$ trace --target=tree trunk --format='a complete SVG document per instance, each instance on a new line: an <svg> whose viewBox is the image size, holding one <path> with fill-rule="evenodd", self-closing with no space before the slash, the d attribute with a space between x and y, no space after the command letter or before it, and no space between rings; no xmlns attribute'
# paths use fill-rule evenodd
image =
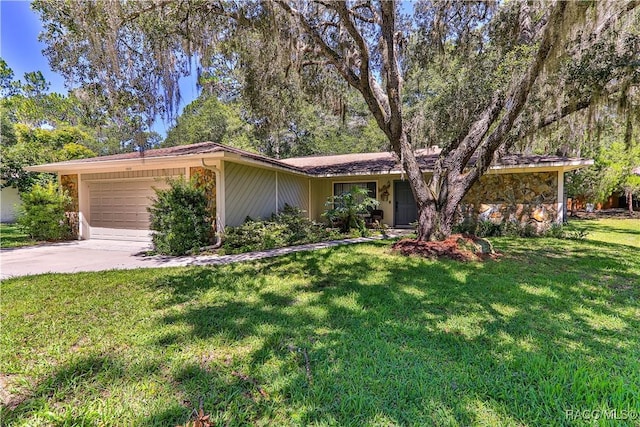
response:
<svg viewBox="0 0 640 427"><path fill-rule="evenodd" d="M418 217L417 240L424 241L434 241L443 240L451 235L455 219L455 215L452 215L446 210L439 209L434 202L433 204L418 205Z"/></svg>
<svg viewBox="0 0 640 427"><path fill-rule="evenodd" d="M457 220L458 208L464 196L468 190L462 181L457 180L453 180L451 175L445 173L444 180L447 185L436 186L433 177L430 183L428 196L434 195L436 197L428 197L422 204L418 201L418 220L419 224L417 232L418 235L417 240L430 241L444 240L449 237L452 233Z"/></svg>
<svg viewBox="0 0 640 427"><path fill-rule="evenodd" d="M440 167L436 167L428 184L420 168L406 133L402 131L392 145L399 156L403 167L406 173L417 207L418 218L417 239L421 241L430 241L443 240L450 236L455 225L458 208L464 196L475 181L465 180L466 176L461 175L458 171Z"/></svg>
<svg viewBox="0 0 640 427"><path fill-rule="evenodd" d="M628 208L629 215L633 217L634 216L633 205L633 194L631 191L627 191L626 193Z"/></svg>

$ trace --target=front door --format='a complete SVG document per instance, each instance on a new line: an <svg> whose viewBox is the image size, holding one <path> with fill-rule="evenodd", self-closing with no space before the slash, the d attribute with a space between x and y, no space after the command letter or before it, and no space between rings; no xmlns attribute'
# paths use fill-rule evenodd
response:
<svg viewBox="0 0 640 427"><path fill-rule="evenodd" d="M417 221L417 207L408 181L394 181L394 199L395 203L394 216L394 226L408 226L412 223Z"/></svg>

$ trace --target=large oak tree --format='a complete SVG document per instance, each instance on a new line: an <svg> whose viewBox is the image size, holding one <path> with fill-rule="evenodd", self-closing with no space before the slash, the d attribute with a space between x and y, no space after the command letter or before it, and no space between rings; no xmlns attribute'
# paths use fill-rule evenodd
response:
<svg viewBox="0 0 640 427"><path fill-rule="evenodd" d="M235 87L265 119L277 125L285 120L289 111L297 109L301 96L334 106L349 88L359 92L405 170L418 206L418 239L440 239L450 234L462 197L488 169L492 161L523 136L615 94L626 100L636 98L640 64L638 57L640 20L637 1L568 2L560 1L503 2L427 1L416 3L413 11L405 10L414 4L390 1L272 0L250 2L157 0L146 2L73 2L61 1L34 1L45 25L44 39L52 67L74 81L99 85L110 102L154 116L160 112L171 116L180 99L178 78L194 71L205 72L210 80ZM432 174L425 176L419 168L413 149L436 144L444 146Z"/></svg>

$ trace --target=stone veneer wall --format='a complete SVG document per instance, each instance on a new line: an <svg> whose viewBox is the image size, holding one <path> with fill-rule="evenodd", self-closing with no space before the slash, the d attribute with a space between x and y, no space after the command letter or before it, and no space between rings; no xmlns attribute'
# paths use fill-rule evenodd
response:
<svg viewBox="0 0 640 427"><path fill-rule="evenodd" d="M505 221L515 221L525 224L530 224L540 231L550 226L557 218L557 201L558 176L557 172L541 172L537 173L485 175L472 187L463 200L461 207L461 214L464 219L473 219L488 220L495 223L501 223Z"/></svg>
<svg viewBox="0 0 640 427"><path fill-rule="evenodd" d="M79 231L79 204L78 181L78 174L60 175L60 182L62 189L67 192L71 200L71 204L67 213L66 211L66 218L75 236L77 236Z"/></svg>
<svg viewBox="0 0 640 427"><path fill-rule="evenodd" d="M190 167L190 177L195 180L196 183L199 187L204 188L207 201L207 207L215 223L216 213L216 181L215 172L209 169L206 169L202 167Z"/></svg>

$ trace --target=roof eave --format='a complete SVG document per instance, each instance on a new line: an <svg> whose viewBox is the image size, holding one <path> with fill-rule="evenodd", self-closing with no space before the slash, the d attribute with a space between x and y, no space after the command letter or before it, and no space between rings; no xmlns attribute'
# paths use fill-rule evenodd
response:
<svg viewBox="0 0 640 427"><path fill-rule="evenodd" d="M302 175L306 177L315 177L315 175L309 173L301 168L284 163L275 159L272 162L263 160L246 155L235 153L224 152L224 159L232 161L235 160L236 162L275 169L285 172Z"/></svg>
<svg viewBox="0 0 640 427"><path fill-rule="evenodd" d="M51 163L26 167L26 170L32 172L43 172L56 173L61 171L70 172L80 171L90 169L107 169L115 167L130 167L141 166L151 164L158 164L176 161L186 161L194 159L215 159L240 160L245 163L260 165L306 176L311 176L311 175L297 167L284 164L280 165L278 161L270 162L255 158L246 155L224 151L214 151L216 152L173 155L153 157L141 157L122 159L89 161L77 162L71 161Z"/></svg>
<svg viewBox="0 0 640 427"><path fill-rule="evenodd" d="M561 169L566 172L590 166L594 164L594 160L590 159L579 159L581 160L562 161L539 163L533 163L517 165L499 165L491 166L489 170L499 170L501 171L511 169L515 170L520 169L530 169L540 168Z"/></svg>
<svg viewBox="0 0 640 427"><path fill-rule="evenodd" d="M90 168L108 168L116 166L139 166L151 163L164 163L179 160L184 160L204 158L211 159L219 158L223 157L223 152L219 152L188 154L151 157L143 157L109 160L104 160L77 162L72 161L52 163L31 166L24 168L28 171L37 172L50 172L54 173L60 171L78 171Z"/></svg>
<svg viewBox="0 0 640 427"><path fill-rule="evenodd" d="M538 163L534 163L515 165L496 165L489 168L490 171L498 171L502 172L515 171L525 169L559 169L565 171L570 171L590 166L594 164L594 160L575 160L571 161L565 161ZM311 174L312 176L320 178L333 178L354 176L379 175L393 175L406 173L403 169L394 169L379 171L368 171L344 173L323 173ZM432 173L434 169L422 169L422 173Z"/></svg>

